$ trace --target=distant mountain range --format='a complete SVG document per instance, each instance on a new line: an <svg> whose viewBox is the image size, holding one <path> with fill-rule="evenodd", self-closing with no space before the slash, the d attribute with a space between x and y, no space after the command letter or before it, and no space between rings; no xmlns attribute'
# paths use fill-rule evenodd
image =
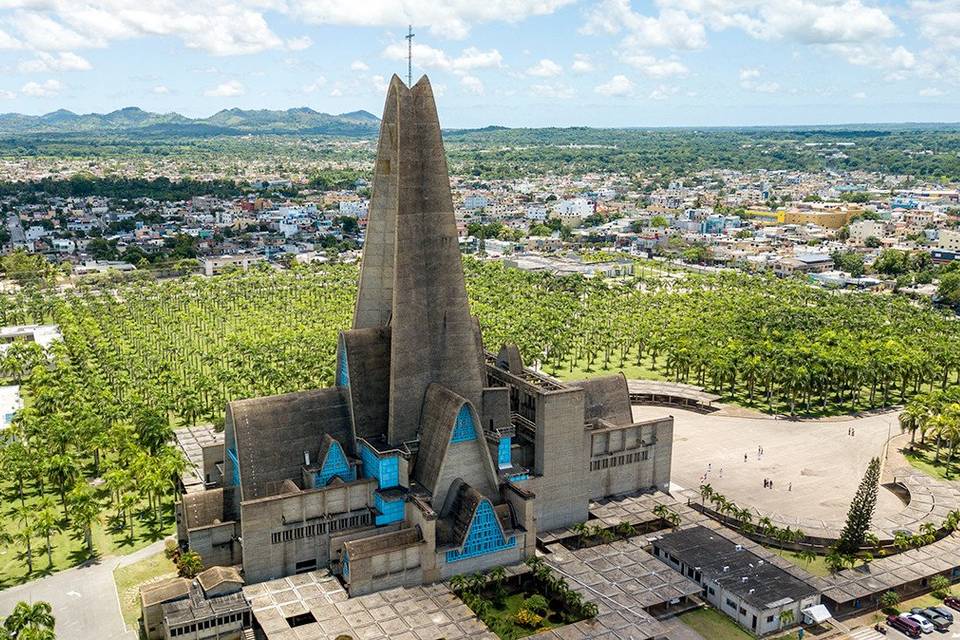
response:
<svg viewBox="0 0 960 640"><path fill-rule="evenodd" d="M149 136L160 135L204 136L258 134L325 134L343 136L365 136L377 133L380 120L374 115L363 110L335 115L318 112L307 107L279 110L260 110L224 109L207 118L192 119L177 113L160 114L148 112L136 107L129 107L102 114L78 114L62 109L38 117L14 113L0 114L0 135L45 134L128 134Z"/></svg>

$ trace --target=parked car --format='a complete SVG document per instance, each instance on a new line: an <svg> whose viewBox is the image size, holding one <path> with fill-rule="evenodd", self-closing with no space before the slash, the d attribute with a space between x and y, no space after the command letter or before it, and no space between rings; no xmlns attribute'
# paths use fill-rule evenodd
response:
<svg viewBox="0 0 960 640"><path fill-rule="evenodd" d="M887 624L910 638L920 638L921 634L921 628L914 620L895 615L889 615L887 619Z"/></svg>
<svg viewBox="0 0 960 640"><path fill-rule="evenodd" d="M942 632L949 630L951 621L930 608L925 609L921 608L914 608L910 610L912 615L918 615L929 621L937 631Z"/></svg>
<svg viewBox="0 0 960 640"><path fill-rule="evenodd" d="M952 609L960 611L960 599L953 596L949 596L944 599L944 605Z"/></svg>
<svg viewBox="0 0 960 640"><path fill-rule="evenodd" d="M936 612L940 615L948 620L952 623L954 622L954 616L952 612L948 607L942 606L934 606L929 608Z"/></svg>
<svg viewBox="0 0 960 640"><path fill-rule="evenodd" d="M902 613L900 617L913 620L917 624L918 624L921 630L925 634L934 632L934 626L931 622L921 615L912 613Z"/></svg>

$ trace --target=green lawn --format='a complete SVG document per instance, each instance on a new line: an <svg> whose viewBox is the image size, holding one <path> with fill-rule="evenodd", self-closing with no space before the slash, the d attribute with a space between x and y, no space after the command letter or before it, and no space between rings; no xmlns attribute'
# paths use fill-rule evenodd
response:
<svg viewBox="0 0 960 640"><path fill-rule="evenodd" d="M129 629L137 629L140 614L139 587L144 584L154 582L177 575L176 567L166 556L164 551L127 566L118 568L114 572L114 578L124 621Z"/></svg>
<svg viewBox="0 0 960 640"><path fill-rule="evenodd" d="M911 449L904 449L903 454L913 467L933 477L948 480L957 478L960 473L960 459L956 458L949 466L946 462L950 452L945 448L941 449L941 459L935 463L936 455L935 446L930 442L922 444L917 441Z"/></svg>
<svg viewBox="0 0 960 640"><path fill-rule="evenodd" d="M610 366L605 368L602 357L598 358L592 366L588 366L586 359L580 360L571 371L569 364L559 369L551 367L545 367L545 372L562 380L580 380L617 374L622 371L628 379L659 380L667 380L660 370L652 370L649 366L649 359L645 358L641 365L637 367L635 357L626 361L624 367L619 367L619 357L615 356L611 361Z"/></svg>
<svg viewBox="0 0 960 640"><path fill-rule="evenodd" d="M766 547L770 550L778 554L795 565L804 569L813 575L822 577L830 575L830 571L827 565L825 556L817 555L813 560L809 562L797 553L789 550L781 550L774 547ZM860 561L857 566L862 566L867 563Z"/></svg>
<svg viewBox="0 0 960 640"><path fill-rule="evenodd" d="M551 622L548 617L563 615L550 609L538 627L532 628L519 625L514 621L514 617L522 607L524 600L535 594L531 592L521 592L509 595L504 599L502 607L491 606L489 610L483 617L484 623L503 640L515 640L567 624L563 621Z"/></svg>
<svg viewBox="0 0 960 640"><path fill-rule="evenodd" d="M753 640L753 636L741 628L730 618L715 609L707 607L689 611L678 616L683 623L690 627L705 639L714 640Z"/></svg>
<svg viewBox="0 0 960 640"><path fill-rule="evenodd" d="M47 557L45 537L39 534L32 540L33 562L33 573L28 575L25 548L17 543L0 548L0 589L18 584L84 563L92 558L87 554L82 534L72 532L61 518L61 525L67 530L51 535L51 565ZM95 557L111 555L123 555L144 547L172 533L176 524L168 499L164 501L163 522L158 525L154 523L145 503L137 509L132 540L128 528L122 526L114 517L114 510L109 506L101 515L101 520L94 525L92 533ZM18 502L8 486L0 493L3 497L3 503L0 507L0 522L7 533L13 535L23 527L14 515ZM26 498L27 506L35 506L40 497L31 492ZM103 496L105 503L108 496Z"/></svg>

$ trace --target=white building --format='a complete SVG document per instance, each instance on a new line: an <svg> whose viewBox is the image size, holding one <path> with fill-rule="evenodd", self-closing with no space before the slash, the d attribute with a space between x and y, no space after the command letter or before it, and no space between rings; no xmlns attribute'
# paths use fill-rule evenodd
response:
<svg viewBox="0 0 960 640"><path fill-rule="evenodd" d="M937 247L943 249L953 252L960 252L960 231L954 230L940 230L937 242Z"/></svg>
<svg viewBox="0 0 960 640"><path fill-rule="evenodd" d="M875 220L859 220L849 224L849 238L853 243L862 245L868 237L883 238L886 234L886 225L884 222Z"/></svg>
<svg viewBox="0 0 960 640"><path fill-rule="evenodd" d="M574 198L572 199L562 200L556 203L554 209L557 215L562 218L569 217L585 218L591 215L596 211L593 203L584 198Z"/></svg>
<svg viewBox="0 0 960 640"><path fill-rule="evenodd" d="M0 432L9 428L14 416L23 406L19 385L9 385L7 386L0 386Z"/></svg>

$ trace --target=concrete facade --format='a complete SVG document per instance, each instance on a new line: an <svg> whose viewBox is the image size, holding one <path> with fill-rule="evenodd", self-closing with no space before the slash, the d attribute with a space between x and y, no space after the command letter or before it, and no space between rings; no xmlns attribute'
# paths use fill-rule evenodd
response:
<svg viewBox="0 0 960 640"><path fill-rule="evenodd" d="M203 490L186 490L177 511L180 543L199 552L207 565L241 563L248 583L330 568L351 595L438 581L452 576L520 562L534 554L537 531L567 526L587 520L590 498L663 486L669 482L672 418L634 425L626 382L622 375L566 385L525 368L516 346L504 346L497 356L484 350L479 325L468 304L443 145L432 90L426 77L410 89L395 76L390 83L381 128L354 326L339 335L334 387L232 402L227 407L222 448L204 447L202 458ZM630 454L630 462L592 469L592 461Z"/></svg>

